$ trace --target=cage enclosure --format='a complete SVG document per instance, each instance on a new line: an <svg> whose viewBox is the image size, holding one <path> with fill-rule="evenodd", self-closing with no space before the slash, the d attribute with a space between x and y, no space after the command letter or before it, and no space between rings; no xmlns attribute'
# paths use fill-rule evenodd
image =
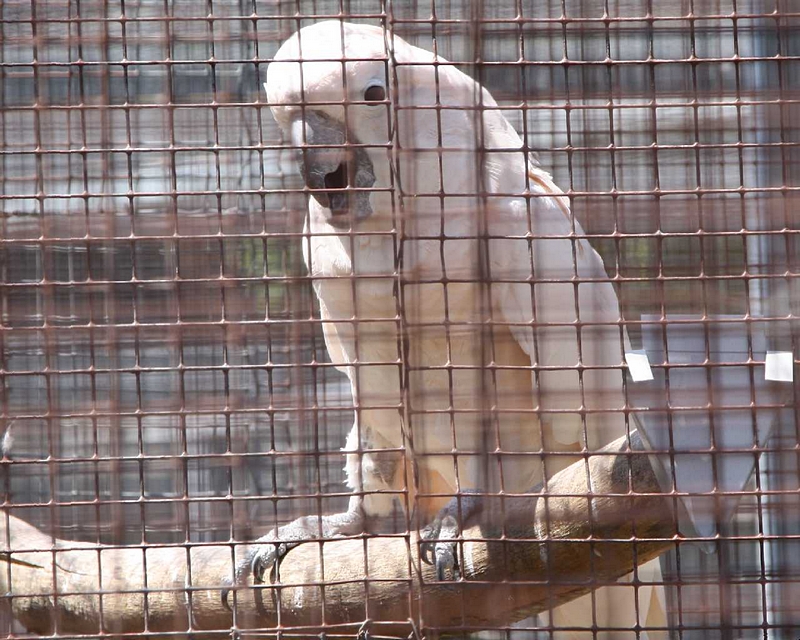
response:
<svg viewBox="0 0 800 640"><path fill-rule="evenodd" d="M800 636L800 493L795 369L800 272L799 161L800 5L784 0L7 0L0 4L0 421L3 436L0 633L15 637L196 636L433 637L444 634L528 639L789 638Z"/></svg>

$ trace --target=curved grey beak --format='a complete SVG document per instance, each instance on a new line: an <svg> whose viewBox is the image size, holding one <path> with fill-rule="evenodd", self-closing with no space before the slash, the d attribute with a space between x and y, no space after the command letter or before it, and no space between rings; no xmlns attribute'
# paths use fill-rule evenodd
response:
<svg viewBox="0 0 800 640"><path fill-rule="evenodd" d="M306 185L311 191L310 195L325 209L330 211L329 223L335 226L348 226L352 214L353 221L359 221L373 214L368 191L353 191L353 189L368 189L375 184L375 175L371 160L363 148L347 148L355 140L345 132L344 125L317 111L305 110L304 118L299 118L291 124L292 143L298 148L298 164Z"/></svg>

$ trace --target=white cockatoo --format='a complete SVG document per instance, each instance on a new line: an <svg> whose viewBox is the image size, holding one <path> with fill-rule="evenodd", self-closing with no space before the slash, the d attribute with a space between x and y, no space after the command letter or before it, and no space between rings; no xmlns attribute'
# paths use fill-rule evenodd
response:
<svg viewBox="0 0 800 640"><path fill-rule="evenodd" d="M269 66L266 87L271 113L294 147L309 196L303 251L319 304L325 340L331 360L350 379L356 419L345 445L347 485L356 492L346 513L300 519L261 539L237 572L237 579L252 569L256 581L293 545L304 539L363 532L371 520L390 514L397 497L403 494L421 523L430 523L423 536L439 540L458 535L458 516L467 517L472 507L454 508L451 497L472 491L522 493L577 459L564 453L596 450L625 433L622 363L626 345L617 297L601 258L585 238L565 196L525 150L523 142L488 92L449 62L378 27L327 20L301 29L284 43ZM551 625L633 627L650 624L659 598L652 588L628 585L604 588L552 611ZM452 542L432 543L424 555L444 577L458 569ZM639 569L641 581L658 580L657 565Z"/></svg>

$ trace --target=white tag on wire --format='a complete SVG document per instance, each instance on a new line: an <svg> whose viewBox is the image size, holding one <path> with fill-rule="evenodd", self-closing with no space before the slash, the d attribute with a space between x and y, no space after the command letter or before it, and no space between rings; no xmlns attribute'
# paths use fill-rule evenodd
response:
<svg viewBox="0 0 800 640"><path fill-rule="evenodd" d="M767 352L765 363L765 380L783 382L793 382L793 378L794 360L792 352L784 351L779 352Z"/></svg>
<svg viewBox="0 0 800 640"><path fill-rule="evenodd" d="M654 379L646 352L642 351L625 352L625 357L631 377L634 382L639 382L650 381Z"/></svg>

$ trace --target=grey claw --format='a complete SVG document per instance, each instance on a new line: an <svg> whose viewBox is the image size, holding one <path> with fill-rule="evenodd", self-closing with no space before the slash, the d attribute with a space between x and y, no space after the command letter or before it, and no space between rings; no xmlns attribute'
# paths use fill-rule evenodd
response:
<svg viewBox="0 0 800 640"><path fill-rule="evenodd" d="M297 545L290 545L286 543L276 543L271 545L270 544L268 549L263 549L254 553L250 563L250 567L253 577L254 584L262 584L265 582L264 577L269 568L269 578L270 584L276 583L279 578L279 569L281 561L292 548Z"/></svg>
<svg viewBox="0 0 800 640"><path fill-rule="evenodd" d="M231 612L233 612L229 602L229 596L231 589L231 582L227 579L222 579L222 583L227 586L221 590L221 598L224 608Z"/></svg>
<svg viewBox="0 0 800 640"><path fill-rule="evenodd" d="M364 530L364 516L359 499L354 497L347 512L322 517L321 527L319 516L305 516L279 528L258 539L249 548L243 561L237 562L232 584L228 579L224 581L222 592L223 605L229 610L228 595L235 588L247 586L247 576L252 576L253 583L257 585L265 582L265 577L269 569L269 580L272 584L278 581L281 561L293 548L309 540L314 540L319 537L330 538L342 535L359 533Z"/></svg>
<svg viewBox="0 0 800 640"><path fill-rule="evenodd" d="M447 580L447 571L452 572L452 579L456 580L459 576L456 552L456 539L459 534L459 527L455 518L449 515L442 519L442 525L438 535L439 540L435 545L435 563L437 574L437 579L441 581Z"/></svg>
<svg viewBox="0 0 800 640"><path fill-rule="evenodd" d="M458 571L458 567L456 557L456 548L455 543L438 543L436 546L436 565L437 578L440 582L448 580L447 576L448 572L452 572L452 580L457 580L459 576Z"/></svg>
<svg viewBox="0 0 800 640"><path fill-rule="evenodd" d="M423 562L431 566L435 564L435 552L436 544L435 540L438 539L441 523L438 519L424 528L420 535L422 541L420 545L420 556Z"/></svg>
<svg viewBox="0 0 800 640"><path fill-rule="evenodd" d="M426 542L421 544L420 552L420 556L422 560L425 564L431 565L435 565L435 545Z"/></svg>
<svg viewBox="0 0 800 640"><path fill-rule="evenodd" d="M420 554L422 561L429 565L435 566L438 581L445 581L449 572L453 575L453 580L458 579L459 575L455 541L459 534L460 529L456 520L453 516L447 515L442 518L438 518L423 530L420 537L425 541L420 544Z"/></svg>
<svg viewBox="0 0 800 640"><path fill-rule="evenodd" d="M221 594L223 606L228 610L232 611L229 601L229 596L233 585L241 586L246 584L248 574L253 575L253 584L263 584L265 575L269 568L269 578L271 585L278 581L279 573L279 567L281 559L295 546L284 543L276 543L263 540L250 552L244 562L240 563L235 570L233 582L225 578L223 582L229 588L223 588Z"/></svg>

